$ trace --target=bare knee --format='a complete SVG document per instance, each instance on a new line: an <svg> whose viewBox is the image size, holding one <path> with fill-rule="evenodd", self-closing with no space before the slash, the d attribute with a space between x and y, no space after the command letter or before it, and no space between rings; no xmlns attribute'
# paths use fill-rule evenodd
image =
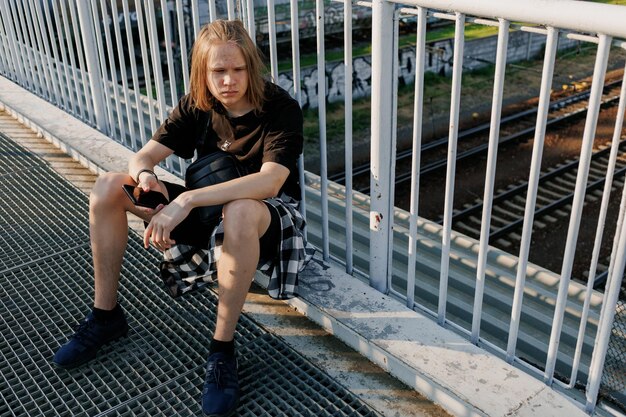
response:
<svg viewBox="0 0 626 417"><path fill-rule="evenodd" d="M263 202L251 199L241 199L232 201L226 204L223 209L224 217L223 223L225 236L229 239L258 239L265 231L269 225L270 216L267 207Z"/></svg>
<svg viewBox="0 0 626 417"><path fill-rule="evenodd" d="M90 206L92 210L100 208L110 208L114 206L124 206L125 198L124 192L122 188L123 184L132 184L132 180L127 174L117 173L104 173L99 176L89 196Z"/></svg>

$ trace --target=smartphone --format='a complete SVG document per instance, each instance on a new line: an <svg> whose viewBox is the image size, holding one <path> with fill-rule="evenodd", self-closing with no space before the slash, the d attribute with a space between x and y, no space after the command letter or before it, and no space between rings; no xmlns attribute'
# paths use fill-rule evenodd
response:
<svg viewBox="0 0 626 417"><path fill-rule="evenodd" d="M145 192L141 187L137 187L130 185L125 184L123 187L124 191L134 204L138 206L154 209L161 204L168 204L166 197L162 193L155 191L151 191Z"/></svg>

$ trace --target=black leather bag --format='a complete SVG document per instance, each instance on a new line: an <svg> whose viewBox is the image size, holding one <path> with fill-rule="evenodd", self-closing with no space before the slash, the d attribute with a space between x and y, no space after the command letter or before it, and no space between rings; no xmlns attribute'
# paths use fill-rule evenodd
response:
<svg viewBox="0 0 626 417"><path fill-rule="evenodd" d="M241 177L245 175L245 171L235 156L224 151L219 150L202 157L190 164L185 173L185 184L188 189L196 189L217 184ZM222 213L223 204L194 208L202 224L212 228L218 223Z"/></svg>

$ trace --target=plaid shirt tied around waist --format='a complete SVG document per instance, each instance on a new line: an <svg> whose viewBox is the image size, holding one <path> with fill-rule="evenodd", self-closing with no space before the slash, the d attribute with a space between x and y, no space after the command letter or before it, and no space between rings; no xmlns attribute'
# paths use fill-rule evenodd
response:
<svg viewBox="0 0 626 417"><path fill-rule="evenodd" d="M298 209L298 202L285 194L278 198L264 200L278 212L281 225L281 235L277 257L269 259L260 259L258 264L257 269L270 277L267 290L270 297L277 299L289 299L298 295L298 275L304 268L313 255L314 250L308 246L304 235L305 221ZM202 248L181 244L175 245L164 252L164 259L160 265L160 274L171 296L176 297L211 284L217 280L217 262L220 256L224 233L222 221L214 230L210 238L209 248Z"/></svg>

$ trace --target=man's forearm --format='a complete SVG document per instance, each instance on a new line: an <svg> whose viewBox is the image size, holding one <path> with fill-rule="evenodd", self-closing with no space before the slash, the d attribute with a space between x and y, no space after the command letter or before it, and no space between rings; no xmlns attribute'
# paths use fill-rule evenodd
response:
<svg viewBox="0 0 626 417"><path fill-rule="evenodd" d="M145 175L149 174L154 175L154 168L156 163L149 158L145 156L136 155L130 159L128 172L131 177L137 182L139 182L140 178L137 178L141 175Z"/></svg>

